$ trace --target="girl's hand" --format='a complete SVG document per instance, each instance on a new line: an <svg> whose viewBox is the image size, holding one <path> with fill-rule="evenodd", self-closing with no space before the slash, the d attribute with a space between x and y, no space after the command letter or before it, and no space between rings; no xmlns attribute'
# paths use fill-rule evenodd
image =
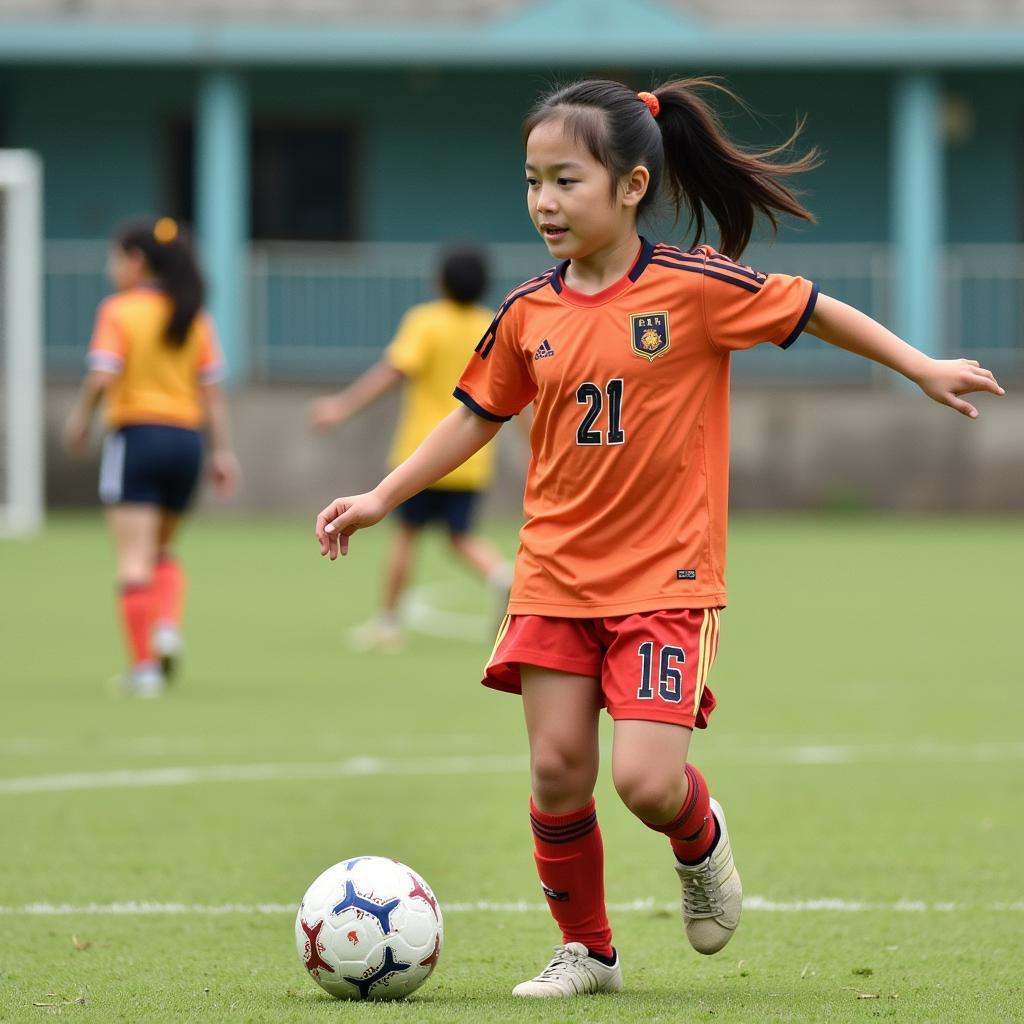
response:
<svg viewBox="0 0 1024 1024"><path fill-rule="evenodd" d="M946 405L971 418L976 418L979 414L975 407L959 396L979 392L989 392L1000 396L1006 393L990 371L980 366L979 361L964 359L939 360L928 358L922 369L913 378L924 393L937 402Z"/></svg>
<svg viewBox="0 0 1024 1024"><path fill-rule="evenodd" d="M76 453L81 453L85 451L88 445L90 424L89 418L82 415L81 410L75 409L69 416L66 422L63 433L63 443L67 450Z"/></svg>
<svg viewBox="0 0 1024 1024"><path fill-rule="evenodd" d="M241 469L237 458L231 449L215 449L211 454L209 471L215 490L220 497L226 499L231 497L237 492L241 479Z"/></svg>
<svg viewBox="0 0 1024 1024"><path fill-rule="evenodd" d="M320 546L321 555L328 555L332 561L338 557L339 551L342 556L348 554L349 538L356 530L374 525L385 516L387 509L373 491L354 496L337 498L318 515L315 530Z"/></svg>
<svg viewBox="0 0 1024 1024"><path fill-rule="evenodd" d="M348 419L348 406L336 396L328 396L314 400L309 407L309 422L315 429L323 431L331 429Z"/></svg>

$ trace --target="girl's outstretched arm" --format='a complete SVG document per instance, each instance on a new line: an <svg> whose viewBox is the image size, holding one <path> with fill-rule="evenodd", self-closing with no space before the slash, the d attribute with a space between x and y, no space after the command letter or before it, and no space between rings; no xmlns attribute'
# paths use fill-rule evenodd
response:
<svg viewBox="0 0 1024 1024"><path fill-rule="evenodd" d="M482 418L465 407L460 407L443 419L414 452L371 491L363 494L335 499L318 515L315 529L322 555L329 555L331 560L348 553L349 536L359 529L374 525L398 504L436 482L470 458L496 435L502 424Z"/></svg>
<svg viewBox="0 0 1024 1024"><path fill-rule="evenodd" d="M972 419L978 416L977 409L959 396L985 391L998 395L1005 393L992 374L975 360L961 359L934 359L917 350L865 314L831 297L821 294L805 330L824 341L892 368L918 385L924 393L937 402L947 405Z"/></svg>
<svg viewBox="0 0 1024 1024"><path fill-rule="evenodd" d="M372 366L351 384L337 393L314 400L309 409L310 422L317 430L326 430L339 425L354 417L404 380L403 373L385 361L380 361Z"/></svg>
<svg viewBox="0 0 1024 1024"><path fill-rule="evenodd" d="M235 493L241 480L241 469L232 444L227 404L222 385L215 383L204 385L202 389L203 400L206 407L208 428L211 448L210 457L210 471L215 486L222 497L229 498Z"/></svg>

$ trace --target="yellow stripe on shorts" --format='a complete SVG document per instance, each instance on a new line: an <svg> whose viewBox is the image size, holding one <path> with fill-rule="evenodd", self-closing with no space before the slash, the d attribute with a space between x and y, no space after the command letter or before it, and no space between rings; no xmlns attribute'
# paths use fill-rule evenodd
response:
<svg viewBox="0 0 1024 1024"><path fill-rule="evenodd" d="M693 710L697 714L710 670L717 652L719 631L719 613L717 609L705 609L700 634L696 685Z"/></svg>

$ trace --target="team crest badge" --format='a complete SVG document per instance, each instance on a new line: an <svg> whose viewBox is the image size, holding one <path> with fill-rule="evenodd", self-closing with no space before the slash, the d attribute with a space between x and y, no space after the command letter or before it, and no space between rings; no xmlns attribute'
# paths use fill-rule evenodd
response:
<svg viewBox="0 0 1024 1024"><path fill-rule="evenodd" d="M651 361L665 353L670 348L670 341L667 311L630 315L631 331L631 346L634 353L647 358Z"/></svg>

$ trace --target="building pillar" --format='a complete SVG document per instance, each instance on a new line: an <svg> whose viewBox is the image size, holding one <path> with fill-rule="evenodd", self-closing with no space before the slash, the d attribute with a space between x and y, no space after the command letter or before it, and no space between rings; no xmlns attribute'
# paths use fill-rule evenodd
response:
<svg viewBox="0 0 1024 1024"><path fill-rule="evenodd" d="M943 141L941 129L941 88L938 76L932 72L914 71L900 76L895 83L892 125L892 216L895 263L894 288L895 331L916 347L933 356L944 354L944 295L942 277L943 213Z"/></svg>
<svg viewBox="0 0 1024 1024"><path fill-rule="evenodd" d="M246 315L248 310L249 174L249 119L247 86L239 72L212 68L201 75L197 98L195 160L195 204L198 235L209 287L208 307L215 321L224 352L229 382L236 383L245 380L249 363Z"/></svg>

